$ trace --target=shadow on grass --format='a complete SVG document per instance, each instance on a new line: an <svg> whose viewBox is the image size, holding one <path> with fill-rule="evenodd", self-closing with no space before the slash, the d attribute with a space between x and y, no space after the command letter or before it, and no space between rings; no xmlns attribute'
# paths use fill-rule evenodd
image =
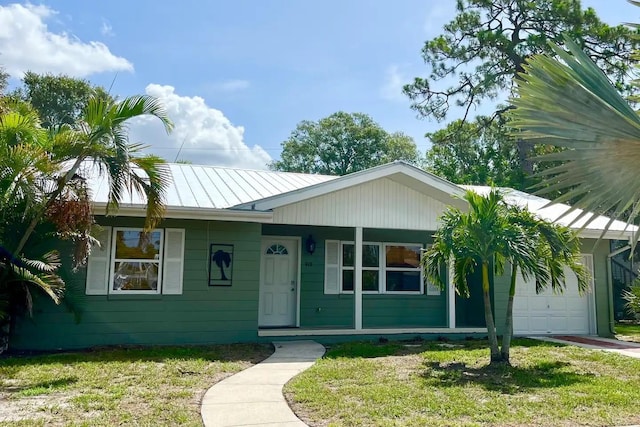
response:
<svg viewBox="0 0 640 427"><path fill-rule="evenodd" d="M531 389L563 387L586 381L594 374L580 374L568 371L570 363L557 361L540 362L532 366L526 367L503 365L488 365L480 367L469 367L465 363L455 362L448 362L426 361L424 365L426 369L421 375L427 382L440 387L463 387L471 384L481 386L487 390L500 392L506 394L513 394L525 392Z"/></svg>
<svg viewBox="0 0 640 427"><path fill-rule="evenodd" d="M179 360L200 359L219 362L235 362L242 361L257 363L265 359L273 353L273 346L265 344L232 344L228 345L196 346L147 346L103 347L77 351L49 353L15 353L0 357L0 375L14 373L24 366L53 364L68 364L90 362L108 363L113 362L165 362L171 360Z"/></svg>
<svg viewBox="0 0 640 427"><path fill-rule="evenodd" d="M23 385L12 385L4 386L0 385L0 391L10 394L18 394L27 396L30 395L37 395L57 390L78 382L78 378L74 376L72 377L65 377L53 380L30 383Z"/></svg>
<svg viewBox="0 0 640 427"><path fill-rule="evenodd" d="M419 354L428 351L441 351L446 352L454 350L479 350L486 349L488 358L489 345L486 339L452 340L442 339L429 341L417 338L412 340L404 341L362 341L339 344L328 348L324 358L330 359L341 358L372 358L392 356L400 356L414 354ZM513 340L512 348L520 346L527 347L564 347L566 344L562 344L531 339L520 338Z"/></svg>

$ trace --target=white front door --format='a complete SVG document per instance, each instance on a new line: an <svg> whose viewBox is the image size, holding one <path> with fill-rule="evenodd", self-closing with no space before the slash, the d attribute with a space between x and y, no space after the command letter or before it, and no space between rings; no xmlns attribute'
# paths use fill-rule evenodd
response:
<svg viewBox="0 0 640 427"><path fill-rule="evenodd" d="M583 295L579 295L576 275L565 267L566 288L562 294L555 294L549 288L539 294L535 293L535 280L525 282L520 275L516 286L516 293L513 312L514 330L514 335L567 334L576 334L583 335L595 333L593 309L593 280L590 285L590 292ZM583 262L593 275L593 262L592 255L582 255Z"/></svg>
<svg viewBox="0 0 640 427"><path fill-rule="evenodd" d="M269 238L262 241L261 262L261 276L259 310L259 327L285 327L296 326L297 302L298 239L276 238Z"/></svg>

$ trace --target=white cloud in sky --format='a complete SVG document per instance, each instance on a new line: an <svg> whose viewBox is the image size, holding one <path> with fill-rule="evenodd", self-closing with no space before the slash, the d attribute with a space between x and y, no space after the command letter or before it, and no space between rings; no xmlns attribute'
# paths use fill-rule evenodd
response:
<svg viewBox="0 0 640 427"><path fill-rule="evenodd" d="M12 76L19 77L26 71L32 71L40 73L50 72L55 74L62 73L77 77L85 77L95 73L121 71L133 71L133 65L127 59L114 55L105 44L94 41L84 42L66 32L56 33L49 31L46 21L58 12L44 5L20 4L11 4L6 6L0 6L0 62Z"/></svg>
<svg viewBox="0 0 640 427"><path fill-rule="evenodd" d="M105 20L103 20L100 31L103 36L107 37L111 37L115 35L113 28L110 23Z"/></svg>
<svg viewBox="0 0 640 427"><path fill-rule="evenodd" d="M208 106L203 98L197 96L191 97L177 94L174 87L167 85L150 84L146 88L146 93L160 99L164 104L171 119L175 125L174 131L167 136L159 122L150 117L141 118L130 126L130 138L132 142L140 142L151 146L149 151L161 156L171 163L176 160L188 160L196 164L204 164L259 169L266 169L266 164L272 160L268 153L261 146L248 147L244 141L244 128L233 124L221 111Z"/></svg>
<svg viewBox="0 0 640 427"><path fill-rule="evenodd" d="M403 73L398 65L392 65L387 68L384 82L380 89L380 95L383 99L391 101L405 101L407 100L406 96L402 93L403 86L411 80Z"/></svg>

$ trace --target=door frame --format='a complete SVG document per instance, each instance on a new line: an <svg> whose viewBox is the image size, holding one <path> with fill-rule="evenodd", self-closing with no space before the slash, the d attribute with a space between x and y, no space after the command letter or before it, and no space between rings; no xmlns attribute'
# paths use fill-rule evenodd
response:
<svg viewBox="0 0 640 427"><path fill-rule="evenodd" d="M264 255L263 251L264 242L268 240L274 240L295 241L297 245L297 250L295 254L296 258L296 279L295 316L295 325L292 327L300 327L300 306L301 284L301 267L302 245L302 238L298 236L263 235L262 234L260 242L260 270L259 291L258 300L259 298L258 328L260 328L260 308L263 280L263 267L262 259Z"/></svg>

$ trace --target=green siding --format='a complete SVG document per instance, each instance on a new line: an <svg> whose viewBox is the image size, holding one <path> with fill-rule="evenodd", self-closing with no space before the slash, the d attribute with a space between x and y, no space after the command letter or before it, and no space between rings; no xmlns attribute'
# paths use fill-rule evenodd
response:
<svg viewBox="0 0 640 427"><path fill-rule="evenodd" d="M300 328L354 328L354 300L352 294L324 295L324 250L325 240L354 240L354 229L341 228L275 225L265 224L262 229L263 236L296 236L302 239L300 285ZM316 251L311 255L304 249L305 241L310 234L317 243Z"/></svg>
<svg viewBox="0 0 640 427"><path fill-rule="evenodd" d="M205 221L167 220L160 227L185 228L185 251L183 295L132 295L84 296L85 270L73 275L66 273L70 299L80 312L80 321L76 322L75 317L64 308L45 301L38 301L33 319L23 319L16 326L12 348L33 349L75 348L115 344L189 344L257 341L258 296L261 224ZM210 243L234 244L233 283L232 287L208 287L208 252ZM137 227L142 225L141 220L130 218L100 218L100 224Z"/></svg>
<svg viewBox="0 0 640 427"><path fill-rule="evenodd" d="M301 271L300 324L301 328L352 328L354 324L354 301L353 294L324 295L324 248L325 240L340 240L353 241L355 232L354 228L309 227L305 226L263 225L263 234L274 236L300 236L303 244L308 236L312 235L318 246L312 256L302 249ZM429 327L445 327L447 323L447 313L446 292L442 292L440 296L414 295L379 295L367 294L363 295L363 328ZM372 229L363 229L363 241L413 243L425 244L431 241L431 233L400 230Z"/></svg>

